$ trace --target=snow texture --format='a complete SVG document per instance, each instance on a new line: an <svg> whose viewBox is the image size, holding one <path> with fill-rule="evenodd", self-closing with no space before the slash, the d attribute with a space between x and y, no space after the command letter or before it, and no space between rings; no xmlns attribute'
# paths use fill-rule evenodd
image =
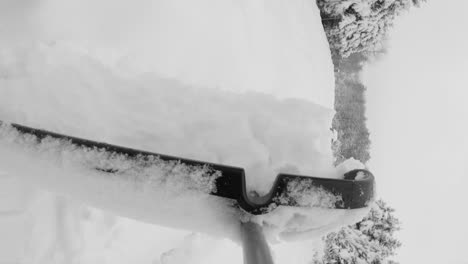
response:
<svg viewBox="0 0 468 264"><path fill-rule="evenodd" d="M216 235L224 235L235 239L237 224L235 220L238 213L228 202L207 194L214 186L214 180L219 176L219 172L213 172L206 168L195 168L172 162L163 162L155 157L148 160L139 159L130 160L118 155L111 155L98 150L85 150L72 146L67 141L47 140L38 145L35 138L30 136L23 137L15 135L15 131L4 126L1 130L0 139L2 162L2 167L10 173L42 188L99 208L107 209L118 215L129 217L156 224L185 229L206 232ZM113 174L96 171L95 168L106 168L108 166L122 169L121 173Z"/></svg>
<svg viewBox="0 0 468 264"><path fill-rule="evenodd" d="M318 187L312 185L312 179L300 180L302 179L296 179L288 182L286 189L288 190L280 196L275 198L274 200L279 203L296 204L302 207L314 207L331 208L335 208L336 203L342 201L342 197L334 195L322 188ZM302 195L305 193L309 195Z"/></svg>
<svg viewBox="0 0 468 264"><path fill-rule="evenodd" d="M243 167L247 170L247 188L266 194L278 172L291 172L317 176L336 177L341 175L333 168L330 144L334 86L333 69L328 45L315 3L308 1L246 1L204 0L195 2L183 0L160 1L60 0L20 1L7 0L0 3L0 120L12 122L74 136L165 154ZM150 161L130 160L95 150L87 151L75 149L66 142L48 140L38 145L33 139L18 136L7 126L2 126L0 136L0 178L3 196L10 202L0 208L0 246L6 249L0 253L0 261L18 263L184 263L189 259L194 263L218 263L221 256L225 262L240 263L240 247L230 240L237 241L240 215L231 202L206 194L218 174L206 168L191 168L182 164L162 162L155 157ZM324 225L327 230L350 219L345 211L300 211L292 208L277 208L273 213L254 220L268 228L271 240L280 241L292 234L303 239L316 236ZM92 169L110 165L124 169L122 173L110 174ZM276 258L280 263L289 259L279 249ZM191 239L187 230L201 233ZM185 236L188 243L180 243Z"/></svg>
<svg viewBox="0 0 468 264"><path fill-rule="evenodd" d="M192 166L186 165L178 161L164 161L153 155L147 156L140 155L135 158L130 158L122 154L118 154L100 149L82 148L72 144L67 140L61 140L48 137L42 140L38 140L35 136L28 134L21 134L15 129L7 125L2 125L0 132L2 142L11 145L17 145L25 151L30 151L32 156L49 159L54 161L54 166L66 167L70 164L90 170L99 170L105 173L108 171L115 171L111 175L117 174L121 178L125 178L129 181L138 184L142 183L150 187L153 183L163 189L172 190L179 192L197 191L205 193L209 193L216 190L215 182L217 178L221 176L221 172L212 170L209 166Z"/></svg>

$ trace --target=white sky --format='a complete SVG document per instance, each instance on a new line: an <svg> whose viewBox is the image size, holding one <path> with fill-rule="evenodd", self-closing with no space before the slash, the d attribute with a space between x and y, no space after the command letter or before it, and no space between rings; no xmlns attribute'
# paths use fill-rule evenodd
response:
<svg viewBox="0 0 468 264"><path fill-rule="evenodd" d="M368 106L367 111L369 128L371 132L372 149L370 166L377 178L379 194L395 208L397 215L403 223L403 230L399 233L403 243L398 259L402 263L468 263L468 257L464 252L468 235L468 208L466 204L465 187L468 183L468 159L464 151L467 146L468 118L467 93L468 55L468 37L466 28L468 21L465 12L468 7L468 2L463 0L443 1L432 0L421 8L413 10L399 19L390 35L388 54L378 61L368 66L363 74L368 88Z"/></svg>

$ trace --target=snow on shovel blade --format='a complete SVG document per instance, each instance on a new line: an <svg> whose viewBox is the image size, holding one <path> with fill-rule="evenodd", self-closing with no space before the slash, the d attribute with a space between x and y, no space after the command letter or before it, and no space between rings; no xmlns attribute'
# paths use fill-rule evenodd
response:
<svg viewBox="0 0 468 264"><path fill-rule="evenodd" d="M257 215L269 213L279 206L312 207L317 207L341 209L354 209L366 207L374 198L374 176L367 170L354 170L346 173L343 179L333 179L287 174L279 174L276 179L271 190L267 195L260 197L249 197L246 190L245 170L241 168L182 158L123 147L79 138L16 124L8 124L21 134L34 136L39 143L46 139L64 140L71 144L81 148L104 151L112 154L123 155L127 158L156 157L160 160L178 162L189 166L208 167L214 171L218 171L222 174L216 179L215 186L210 192L210 194L221 197L236 200L239 207L248 213ZM94 169L110 173L117 173L119 169L98 167ZM0 127L4 124L1 120Z"/></svg>

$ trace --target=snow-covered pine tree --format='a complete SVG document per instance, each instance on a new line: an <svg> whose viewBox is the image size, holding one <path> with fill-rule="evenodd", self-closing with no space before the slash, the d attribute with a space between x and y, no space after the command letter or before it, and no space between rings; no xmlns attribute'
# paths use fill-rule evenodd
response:
<svg viewBox="0 0 468 264"><path fill-rule="evenodd" d="M324 27L334 56L345 58L354 53L366 51L377 51L381 49L382 41L388 30L392 25L395 17L413 5L420 6L418 5L426 0L323 0L317 0L317 4L320 9Z"/></svg>
<svg viewBox="0 0 468 264"><path fill-rule="evenodd" d="M313 264L382 264L397 263L387 258L394 256L396 249L402 245L394 236L394 232L400 229L400 221L392 215L395 210L379 199L372 208L368 216L361 221L351 226L343 228L337 232L330 233L324 238L325 246L322 258L313 260Z"/></svg>

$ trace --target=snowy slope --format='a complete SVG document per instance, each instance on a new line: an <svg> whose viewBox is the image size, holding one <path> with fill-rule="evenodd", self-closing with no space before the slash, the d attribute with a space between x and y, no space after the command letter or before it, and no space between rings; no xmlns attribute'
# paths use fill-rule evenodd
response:
<svg viewBox="0 0 468 264"><path fill-rule="evenodd" d="M0 3L0 32L10 34L0 34L0 120L19 123L58 132L156 152L245 167L249 188L265 193L278 172L294 172L319 176L338 177L332 166L330 123L333 112L333 71L327 43L321 25L318 10L313 2L299 1L199 1L195 4L190 1L74 1L43 0L35 3L8 1ZM218 263L220 256L237 264L241 258L239 246L231 241L189 233L178 229L183 228L234 239L238 220L236 211L222 202L209 200L206 196L189 194L182 199L162 195L145 182L128 183L132 178L109 178L63 163L62 156L38 155L27 145L18 145L14 138L4 136L0 144L0 168L3 172L2 187L2 195L12 201L0 208L0 233L14 238L11 243L0 238L0 245L9 245L9 250L0 253L0 261L30 263L167 263ZM174 227L178 230L146 224L114 215L102 208L144 221ZM288 226L280 212L276 219L262 218L267 225L271 219L281 227ZM307 263L311 251L306 251L299 262ZM165 210L174 214L158 214L166 202ZM189 208L186 200L199 205ZM307 243L294 248L309 248ZM302 222L293 222L293 226L300 227ZM314 228L320 228L321 222L317 221Z"/></svg>

